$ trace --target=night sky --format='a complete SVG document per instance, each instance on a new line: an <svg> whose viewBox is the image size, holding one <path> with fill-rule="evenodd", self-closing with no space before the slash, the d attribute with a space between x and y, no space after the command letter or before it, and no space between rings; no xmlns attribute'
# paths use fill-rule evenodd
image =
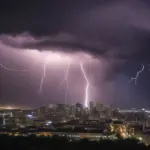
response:
<svg viewBox="0 0 150 150"><path fill-rule="evenodd" d="M17 105L23 105L36 107L53 103L64 103L66 87L64 83L60 88L59 85L64 77L67 64L64 57L62 62L54 62L47 65L47 73L44 81L43 94L39 93L39 88L40 82L43 72L43 66L46 58L44 53L48 54L52 51L62 55L71 57L75 61L70 65L68 80L68 103L84 102L85 87L86 83L80 68L79 62L83 61L85 71L88 77L90 83L89 94L89 100L95 101L116 107L125 108L150 108L150 70L150 41L150 4L149 0L46 0L29 0L12 0L14 1L5 0L0 5L0 64L12 69L26 69L26 72L13 72L0 67L0 104ZM141 69L141 63L145 66L144 71L140 74L136 86L134 81L129 84L130 77L135 77L137 72Z"/></svg>

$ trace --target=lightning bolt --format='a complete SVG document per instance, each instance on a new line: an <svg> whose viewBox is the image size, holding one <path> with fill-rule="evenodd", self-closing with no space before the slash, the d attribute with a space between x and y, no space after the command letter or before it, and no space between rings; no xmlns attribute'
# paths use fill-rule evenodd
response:
<svg viewBox="0 0 150 150"><path fill-rule="evenodd" d="M44 80L46 76L46 72L48 63L47 60L44 64L43 69L43 73L40 83L39 93L42 93L43 89Z"/></svg>
<svg viewBox="0 0 150 150"><path fill-rule="evenodd" d="M59 87L64 83L66 83L65 98L65 104L67 104L67 100L68 92L68 79L70 66L70 61L67 66L67 67L64 78L61 82L59 86Z"/></svg>
<svg viewBox="0 0 150 150"><path fill-rule="evenodd" d="M11 69L7 67L2 64L0 64L0 67L8 71L19 72L24 72L28 70L21 70Z"/></svg>
<svg viewBox="0 0 150 150"><path fill-rule="evenodd" d="M49 63L50 59L49 60L50 55L48 55L45 60L43 67L43 72L40 82L39 93L41 94L43 92L43 88L44 80L46 76L46 72L48 63ZM53 53L51 50L50 53Z"/></svg>
<svg viewBox="0 0 150 150"><path fill-rule="evenodd" d="M143 72L144 70L144 66L145 65L141 64L142 68L137 72L136 76L131 78L129 82L130 84L134 79L135 81L135 86L137 84L137 80L139 76L139 74Z"/></svg>
<svg viewBox="0 0 150 150"><path fill-rule="evenodd" d="M85 72L82 62L80 62L80 68L82 72L87 84L86 83L85 94L85 98L84 105L87 109L88 107L89 99L88 90L90 85L88 79L88 78Z"/></svg>

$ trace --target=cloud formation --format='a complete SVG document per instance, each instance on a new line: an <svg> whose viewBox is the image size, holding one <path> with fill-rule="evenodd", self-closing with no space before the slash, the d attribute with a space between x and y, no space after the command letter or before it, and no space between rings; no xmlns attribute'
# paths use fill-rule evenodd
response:
<svg viewBox="0 0 150 150"><path fill-rule="evenodd" d="M150 13L147 1L136 0L129 0L125 1L121 0L109 1L98 1L100 2L90 0L81 2L77 1L72 4L66 0L66 5L62 5L60 2L56 5L56 9L52 9L52 5L44 3L40 6L38 3L33 6L29 6L28 14L24 9L26 7L22 5L19 7L24 8L23 10L20 10L20 16L14 13L11 18L4 13L1 17L5 17L1 25L1 29L3 34L0 38L4 43L10 45L10 46L35 49L44 50L48 50L52 47L57 47L64 51L71 52L81 51L85 51L93 54L94 55L103 55L106 57L113 57L115 58L145 61L148 61L148 56L150 56L148 50L150 47L149 41L150 37ZM39 8L42 10L41 14L37 13ZM13 27L8 29L8 25ZM33 13L30 17L29 13ZM24 34L25 31L28 34Z"/></svg>

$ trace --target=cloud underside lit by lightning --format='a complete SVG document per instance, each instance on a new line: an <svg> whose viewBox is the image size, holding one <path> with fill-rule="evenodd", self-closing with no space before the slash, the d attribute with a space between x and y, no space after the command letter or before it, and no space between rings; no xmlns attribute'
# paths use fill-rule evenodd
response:
<svg viewBox="0 0 150 150"><path fill-rule="evenodd" d="M80 67L84 77L86 81L85 95L84 107L88 108L89 100L89 94L88 96L89 92L88 94L89 84L90 86L88 79L88 78L85 72L82 62L80 62Z"/></svg>
<svg viewBox="0 0 150 150"><path fill-rule="evenodd" d="M129 82L130 84L134 79L135 81L135 85L137 85L137 80L139 76L139 74L143 72L144 70L144 65L142 64L141 66L143 67L137 72L136 76L131 78Z"/></svg>

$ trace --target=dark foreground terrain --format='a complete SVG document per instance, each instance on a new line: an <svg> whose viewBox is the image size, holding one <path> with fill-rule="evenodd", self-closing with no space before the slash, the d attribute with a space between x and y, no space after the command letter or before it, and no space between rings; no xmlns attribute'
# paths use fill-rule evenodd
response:
<svg viewBox="0 0 150 150"><path fill-rule="evenodd" d="M133 139L119 140L114 141L106 140L95 141L91 142L86 140L86 139L79 141L70 141L64 138L60 138L56 137L51 138L39 137L40 138L34 137L16 137L0 136L0 149L15 150L47 150L54 149L73 150L91 150L102 149L107 150L105 149L124 150L128 150L126 149L133 150L146 150L150 149L150 146L147 146Z"/></svg>

